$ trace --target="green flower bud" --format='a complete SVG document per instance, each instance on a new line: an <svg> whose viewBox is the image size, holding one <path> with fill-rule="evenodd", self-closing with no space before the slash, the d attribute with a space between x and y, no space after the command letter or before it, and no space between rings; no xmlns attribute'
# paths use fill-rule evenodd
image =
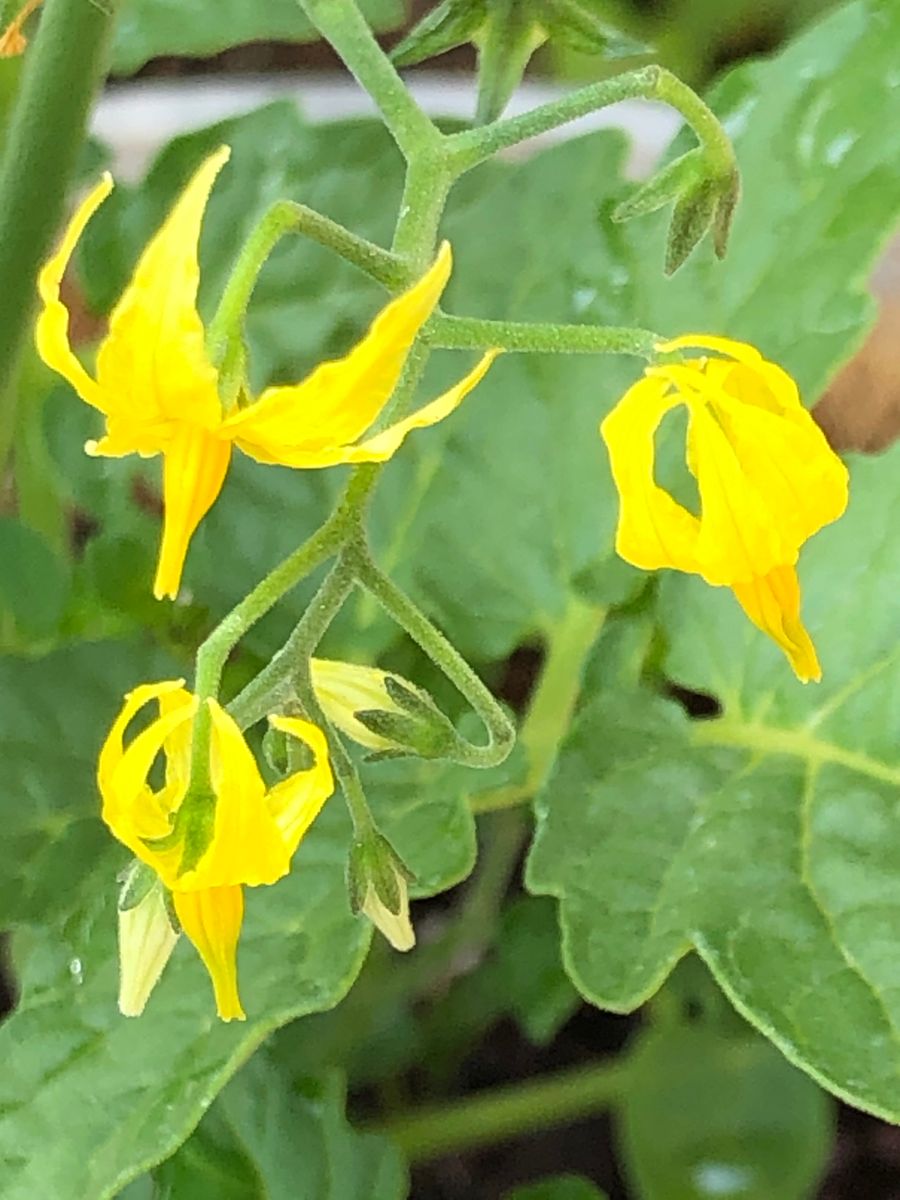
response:
<svg viewBox="0 0 900 1200"><path fill-rule="evenodd" d="M311 681L318 701L329 720L345 734L382 757L410 754L429 759L451 757L459 742L454 726L436 706L428 694L400 676L374 668L330 660L313 658L310 662Z"/></svg>
<svg viewBox="0 0 900 1200"><path fill-rule="evenodd" d="M409 909L408 883L413 880L413 875L387 840L379 833L373 833L364 840L353 842L348 863L348 885L351 908L355 913L362 912L397 951L408 951L415 945L415 934L410 920Z"/></svg>
<svg viewBox="0 0 900 1200"><path fill-rule="evenodd" d="M445 0L423 18L391 52L392 61L399 67L413 65L439 55L473 40L486 15L486 0Z"/></svg>
<svg viewBox="0 0 900 1200"><path fill-rule="evenodd" d="M719 258L724 256L733 215L739 196L739 174L735 168L724 173L711 170L706 152L700 146L667 164L631 196L618 205L612 214L614 221L625 221L654 211L675 200L667 242L665 272L671 275L682 265L693 250L711 228L715 252Z"/></svg>

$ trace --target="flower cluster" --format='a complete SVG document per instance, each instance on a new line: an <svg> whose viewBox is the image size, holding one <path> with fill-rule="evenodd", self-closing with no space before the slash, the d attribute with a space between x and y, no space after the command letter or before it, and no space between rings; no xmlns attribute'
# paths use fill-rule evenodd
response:
<svg viewBox="0 0 900 1200"><path fill-rule="evenodd" d="M414 342L440 300L453 260L446 242L420 280L385 306L360 342L342 359L322 364L300 383L266 388L255 400L242 392L234 409L222 405L219 376L196 305L199 281L198 244L207 198L230 152L224 146L203 161L142 255L116 308L91 375L72 351L59 285L85 225L113 187L106 176L82 202L38 281L42 307L35 332L40 355L105 419L104 435L85 447L90 455L162 455L165 516L154 594L176 597L191 537L222 488L234 446L260 463L304 469L388 460L411 431L444 420L483 377L496 352L491 351L454 387L416 412L372 433L402 374ZM601 424L621 502L615 547L623 559L645 570L669 568L697 574L714 587L729 587L752 622L776 641L803 682L821 677L815 646L801 620L797 562L803 541L842 514L847 502L847 472L802 404L793 380L748 344L693 334L656 345L656 358ZM182 931L196 948L212 979L219 1016L225 1020L244 1017L238 988L237 949L244 911L244 888L272 884L290 872L292 855L334 788L327 732L308 719L275 713L268 718L277 735L306 747L304 765L268 787L239 726L211 695L192 695L179 680L140 685L127 696L100 753L98 772L103 821L134 857L120 901L121 1011L140 1014ZM460 744L455 728L421 689L395 675L370 667L312 658L310 681L323 720L379 756L413 753L425 758L453 758ZM399 950L412 947L406 866L377 830L370 829L351 848L348 876L353 909L365 913ZM688 412L686 461L699 495L696 512L678 502L654 477L656 432L666 414L681 404ZM150 704L157 713L140 731L126 737L134 719Z"/></svg>

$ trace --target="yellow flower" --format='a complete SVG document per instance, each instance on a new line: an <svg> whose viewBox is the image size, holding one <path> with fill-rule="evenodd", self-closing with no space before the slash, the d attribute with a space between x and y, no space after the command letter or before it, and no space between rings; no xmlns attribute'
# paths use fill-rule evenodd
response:
<svg viewBox="0 0 900 1200"><path fill-rule="evenodd" d="M671 568L700 575L709 585L730 587L750 620L779 644L800 681L819 680L821 671L813 644L800 618L800 594L796 565L803 542L844 512L847 502L848 473L801 402L792 377L746 344L707 335L686 335L656 346L663 353L694 346L716 354L648 368L601 424L621 504L615 545L622 559L644 569ZM654 481L654 435L664 415L680 403L688 407L687 464L698 484L700 515L681 506Z"/></svg>
<svg viewBox="0 0 900 1200"><path fill-rule="evenodd" d="M95 379L87 373L74 354L68 339L68 313L60 299L60 284L69 259L91 216L113 189L107 174L78 208L57 251L38 276L43 307L36 326L37 347L44 362L67 379L82 399L106 416L106 436L85 446L89 454L111 456L163 454L164 529L154 589L157 598L176 596L190 538L223 486L233 444L259 462L299 468L319 468L344 463L379 462L391 457L411 430L432 425L449 415L485 374L495 354L491 351L453 388L412 415L371 436L365 437L392 395L417 334L434 309L449 278L453 257L448 243L443 243L433 265L413 287L386 305L361 341L342 359L321 364L300 384L268 388L250 405L226 416L219 401L217 372L207 357L203 325L195 307L199 280L197 248L205 207L216 176L230 155L222 146L201 165L144 251L127 288L110 316L109 332L98 351Z"/></svg>
<svg viewBox="0 0 900 1200"><path fill-rule="evenodd" d="M334 788L324 735L317 727L302 719L272 716L271 725L305 742L313 754L313 765L266 790L252 754L233 719L212 699L207 701L211 721L210 776L213 791L208 845L191 869L182 870L183 857L190 848L176 818L187 795L190 775L192 725L200 703L176 680L140 686L128 694L102 749L98 767L98 781L103 803L102 817L114 835L140 859L154 869L173 897L174 909L186 935L196 947L212 979L219 1016L225 1020L244 1017L237 989L236 951L243 914L243 886L271 884L288 873L294 850ZM125 746L122 736L132 719L147 703L157 701L160 715ZM165 782L157 789L149 783L149 773L161 751L165 758Z"/></svg>

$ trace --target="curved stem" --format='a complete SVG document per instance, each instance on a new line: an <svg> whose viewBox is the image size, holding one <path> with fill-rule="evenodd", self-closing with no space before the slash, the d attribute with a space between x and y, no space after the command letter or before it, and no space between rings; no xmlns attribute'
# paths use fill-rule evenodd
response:
<svg viewBox="0 0 900 1200"><path fill-rule="evenodd" d="M219 367L220 389L226 409L234 403L244 375L243 322L259 273L278 241L288 233L299 233L332 250L391 291L400 290L411 282L411 273L404 263L392 253L352 233L341 225L301 203L281 199L272 204L248 236L240 252L207 332L207 347L212 362Z"/></svg>
<svg viewBox="0 0 900 1200"><path fill-rule="evenodd" d="M432 348L457 349L480 349L499 348L507 351L533 353L599 353L628 354L653 360L655 352L654 347L662 338L654 332L640 329L570 324L532 323L439 315L433 317L426 328L425 337Z"/></svg>
<svg viewBox="0 0 900 1200"><path fill-rule="evenodd" d="M454 647L405 594L376 565L362 542L356 542L352 549L357 578L392 618L405 630L462 694L484 723L490 739L485 746L476 746L460 738L464 752L456 760L467 766L483 768L496 766L509 755L515 740L515 727L486 687Z"/></svg>
<svg viewBox="0 0 900 1200"><path fill-rule="evenodd" d="M83 141L88 112L105 63L107 44L120 0L98 4L83 0L48 0L37 33L27 52L21 86L6 134L0 166L0 342L0 423L5 429L13 427L14 382L22 347L28 335L36 292L35 282L39 266L47 255L62 218L66 188L72 176Z"/></svg>
<svg viewBox="0 0 900 1200"><path fill-rule="evenodd" d="M338 613L355 582L353 569L341 556L307 607L303 616L288 639L262 671L226 707L241 729L246 729L290 699L294 695L297 682L308 678L308 660L313 655L326 631Z"/></svg>
<svg viewBox="0 0 900 1200"><path fill-rule="evenodd" d="M437 144L441 136L434 125L413 99L389 59L380 48L354 0L299 0L312 24L331 45L360 84L376 104L388 129L404 156L408 159L424 146Z"/></svg>
<svg viewBox="0 0 900 1200"><path fill-rule="evenodd" d="M627 1086L628 1066L616 1060L578 1068L519 1084L496 1089L446 1104L420 1108L408 1115L395 1117L383 1123L366 1126L366 1131L389 1137L415 1163L525 1134L605 1110L619 1101Z"/></svg>
<svg viewBox="0 0 900 1200"><path fill-rule="evenodd" d="M691 89L662 67L651 65L586 86L558 100L550 102L522 115L452 135L445 139L445 151L450 157L454 171L458 173L468 170L502 150L568 123L591 112L625 99L641 98L662 100L676 109L685 118L709 153L716 168L735 163L730 141L713 113Z"/></svg>

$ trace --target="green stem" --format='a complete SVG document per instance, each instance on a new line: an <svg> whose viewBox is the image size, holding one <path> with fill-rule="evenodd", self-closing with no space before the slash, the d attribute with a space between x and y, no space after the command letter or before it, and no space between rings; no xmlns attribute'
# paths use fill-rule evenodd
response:
<svg viewBox="0 0 900 1200"><path fill-rule="evenodd" d="M589 113L625 99L642 98L663 100L676 109L692 127L717 167L735 163L733 152L727 136L712 112L691 89L662 67L651 65L586 86L558 100L550 102L522 115L452 135L445 139L445 148L457 173L470 169L502 150L566 124Z"/></svg>
<svg viewBox="0 0 900 1200"><path fill-rule="evenodd" d="M441 136L436 128L411 96L388 58L380 48L354 0L300 0L301 5L312 23L331 45L360 84L376 104L388 129L404 156L409 159L424 147L438 144Z"/></svg>
<svg viewBox="0 0 900 1200"><path fill-rule="evenodd" d="M425 336L431 348L454 349L480 349L499 348L506 351L545 353L595 353L628 354L651 360L655 355L654 347L661 339L659 335L643 329L543 323L528 323L439 315L433 317L426 328Z"/></svg>
<svg viewBox="0 0 900 1200"><path fill-rule="evenodd" d="M423 272L430 264L436 241L440 222L455 175L442 148L438 146L421 152L408 162L399 212L392 244L392 252L406 260L416 274Z"/></svg>
<svg viewBox="0 0 900 1200"><path fill-rule="evenodd" d="M486 768L498 765L509 755L515 740L515 730L512 723L486 687L458 652L417 607L376 565L363 545L357 542L353 548L357 579L369 591L388 614L405 630L462 694L483 722L489 737L487 745L477 746L461 739L461 754L458 761L468 766Z"/></svg>
<svg viewBox="0 0 900 1200"><path fill-rule="evenodd" d="M228 704L228 710L241 729L246 729L287 702L295 693L297 682L308 679L308 660L313 655L326 631L338 613L354 584L353 568L341 557L326 577L289 638L260 673Z"/></svg>
<svg viewBox="0 0 900 1200"><path fill-rule="evenodd" d="M606 617L606 609L572 598L562 619L554 628L549 639L545 661L518 738L528 754L529 768L524 782L484 792L474 797L471 808L475 812L488 812L516 806L531 799L543 785L553 765L561 742L570 725L580 689L585 662L600 633Z"/></svg>
<svg viewBox="0 0 900 1200"><path fill-rule="evenodd" d="M279 240L288 233L299 233L330 249L392 291L400 290L410 282L411 274L401 260L388 251L352 233L342 226L303 204L284 200L273 203L248 236L240 252L207 333L207 346L211 360L219 369L221 394L226 410L233 405L244 377L244 350L242 332L244 317L260 271Z"/></svg>
<svg viewBox="0 0 900 1200"><path fill-rule="evenodd" d="M272 608L277 601L325 559L336 552L345 537L349 519L345 510L340 506L315 533L267 576L227 615L200 646L196 658L194 692L202 700L218 695L222 672L231 651L248 630ZM208 707L202 703L194 722L192 742L191 791L206 796L211 792L210 775L210 719Z"/></svg>
<svg viewBox="0 0 900 1200"><path fill-rule="evenodd" d="M420 1162L526 1134L532 1131L566 1123L607 1109L618 1102L627 1088L628 1068L617 1060L578 1068L535 1080L490 1091L446 1104L420 1108L409 1115L395 1117L383 1123L366 1127L366 1131L391 1138L412 1162Z"/></svg>
<svg viewBox="0 0 900 1200"><path fill-rule="evenodd" d="M121 0L92 3L88 0L47 0L37 33L27 51L20 91L9 125L0 162L0 346L0 424L8 430L14 422L15 382L22 348L29 332L35 299L35 282L39 267L47 255L63 215L65 194L81 150L89 108L102 74L114 16Z"/></svg>

